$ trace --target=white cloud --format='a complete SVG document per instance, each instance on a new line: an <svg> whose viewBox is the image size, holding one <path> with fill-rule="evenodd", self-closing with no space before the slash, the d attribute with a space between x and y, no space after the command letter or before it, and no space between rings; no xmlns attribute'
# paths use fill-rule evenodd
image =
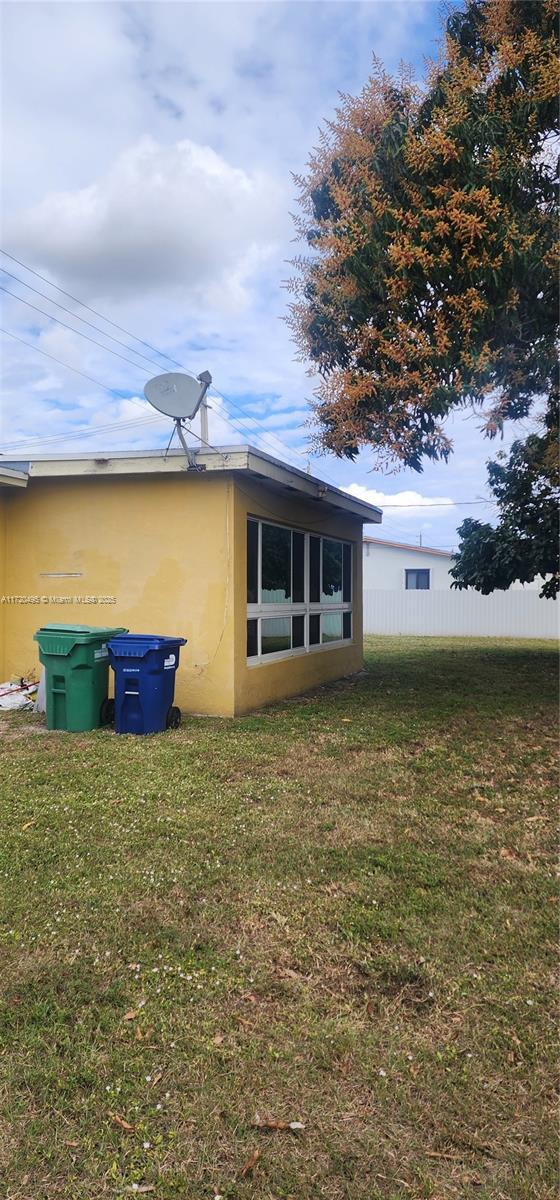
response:
<svg viewBox="0 0 560 1200"><path fill-rule="evenodd" d="M449 516L450 508L454 506L454 502L449 496L425 496L417 491L411 490L405 490L395 493L388 493L380 490L368 488L356 482L342 489L356 498L380 507L389 506L390 510L397 508L401 508L406 511L406 517L416 516L427 507L431 508L430 517L438 515Z"/></svg>
<svg viewBox="0 0 560 1200"><path fill-rule="evenodd" d="M217 312L243 307L248 301L247 285L274 250L276 243L289 226L287 195L269 173L234 167L211 148L186 139L165 146L145 137L118 156L106 175L84 188L48 194L39 204L7 221L7 240L23 258L45 268L90 298L118 298L179 290L193 305L205 304Z"/></svg>

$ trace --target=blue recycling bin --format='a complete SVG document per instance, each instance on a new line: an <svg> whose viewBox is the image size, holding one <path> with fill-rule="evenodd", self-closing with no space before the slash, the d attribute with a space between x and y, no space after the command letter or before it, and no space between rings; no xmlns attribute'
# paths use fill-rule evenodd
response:
<svg viewBox="0 0 560 1200"><path fill-rule="evenodd" d="M181 719L181 712L173 703L176 670L179 664L180 647L187 643L185 638L132 634L122 634L110 639L107 644L110 664L115 674L115 729L116 733L149 734L177 727Z"/></svg>

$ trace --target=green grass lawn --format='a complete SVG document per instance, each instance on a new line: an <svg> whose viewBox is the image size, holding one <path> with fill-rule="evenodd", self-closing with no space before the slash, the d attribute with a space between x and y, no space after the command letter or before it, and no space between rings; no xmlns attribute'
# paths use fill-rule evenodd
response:
<svg viewBox="0 0 560 1200"><path fill-rule="evenodd" d="M557 1196L554 1094L556 719L555 657L549 643L369 638L365 674L238 720L185 719L180 730L149 738L117 737L107 729L80 735L49 733L32 714L5 715L0 722L1 885L0 1168L9 1200L91 1200L147 1194L155 1200L425 1200L529 1200ZM302 1123L302 1129L258 1128L258 1121Z"/></svg>

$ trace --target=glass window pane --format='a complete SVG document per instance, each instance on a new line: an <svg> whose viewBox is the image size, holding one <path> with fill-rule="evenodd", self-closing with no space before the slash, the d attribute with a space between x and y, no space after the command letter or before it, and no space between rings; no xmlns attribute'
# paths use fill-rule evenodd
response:
<svg viewBox="0 0 560 1200"><path fill-rule="evenodd" d="M322 613L322 635L321 639L323 643L326 643L342 639L342 612L337 612L333 613Z"/></svg>
<svg viewBox="0 0 560 1200"><path fill-rule="evenodd" d="M258 603L258 523L250 519L247 523L247 603Z"/></svg>
<svg viewBox="0 0 560 1200"><path fill-rule="evenodd" d="M305 539L304 534L294 531L292 535L292 598L294 603L302 603L304 599L304 559Z"/></svg>
<svg viewBox="0 0 560 1200"><path fill-rule="evenodd" d="M323 547L322 592L321 603L342 603L342 543L331 539L323 538Z"/></svg>
<svg viewBox="0 0 560 1200"><path fill-rule="evenodd" d="M429 590L430 586L429 575L429 569L407 569L405 583L406 590Z"/></svg>
<svg viewBox="0 0 560 1200"><path fill-rule="evenodd" d="M262 562L261 597L262 603L283 603L291 601L291 530L263 523L262 528Z"/></svg>
<svg viewBox="0 0 560 1200"><path fill-rule="evenodd" d="M303 647L305 643L305 619L304 615L300 615L292 617L292 648Z"/></svg>
<svg viewBox="0 0 560 1200"><path fill-rule="evenodd" d="M314 645L320 642L320 614L311 614L309 617L309 641L310 645Z"/></svg>
<svg viewBox="0 0 560 1200"><path fill-rule="evenodd" d="M352 545L345 543L343 547L343 599L345 603L351 602L352 598Z"/></svg>
<svg viewBox="0 0 560 1200"><path fill-rule="evenodd" d="M311 603L318 603L320 599L320 538L311 536L309 540L309 553L310 561L309 565L310 577L310 592L309 599Z"/></svg>
<svg viewBox="0 0 560 1200"><path fill-rule="evenodd" d="M291 617L280 617L278 618L269 618L262 620L261 629L261 654L277 653L291 648Z"/></svg>
<svg viewBox="0 0 560 1200"><path fill-rule="evenodd" d="M258 655L258 621L255 619L251 619L247 621L247 657L252 657Z"/></svg>
<svg viewBox="0 0 560 1200"><path fill-rule="evenodd" d="M352 635L352 616L351 612L344 612L343 615L343 639L350 639Z"/></svg>

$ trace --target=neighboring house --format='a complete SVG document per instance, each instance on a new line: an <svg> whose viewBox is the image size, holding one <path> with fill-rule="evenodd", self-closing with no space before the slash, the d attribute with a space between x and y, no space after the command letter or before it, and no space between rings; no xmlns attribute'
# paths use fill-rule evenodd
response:
<svg viewBox="0 0 560 1200"><path fill-rule="evenodd" d="M406 634L438 636L486 636L555 638L558 631L558 606L556 601L540 600L541 581L537 579L530 584L515 583L506 591L497 591L485 597L472 589L462 590L452 589L453 578L449 573L454 556L448 551L365 536L363 550L364 611L364 632L380 634Z"/></svg>
<svg viewBox="0 0 560 1200"><path fill-rule="evenodd" d="M397 590L434 590L449 589L452 581L449 571L452 564L452 552L411 545L364 536L363 563L364 589Z"/></svg>
<svg viewBox="0 0 560 1200"><path fill-rule="evenodd" d="M187 470L183 451L100 454L91 457L53 455L0 465L0 679L39 668L34 630L50 621L128 627L131 631L187 637L176 684L176 703L189 712L234 715L357 671L362 667L362 524L381 522L381 511L254 448L237 446L197 453L195 470Z"/></svg>

